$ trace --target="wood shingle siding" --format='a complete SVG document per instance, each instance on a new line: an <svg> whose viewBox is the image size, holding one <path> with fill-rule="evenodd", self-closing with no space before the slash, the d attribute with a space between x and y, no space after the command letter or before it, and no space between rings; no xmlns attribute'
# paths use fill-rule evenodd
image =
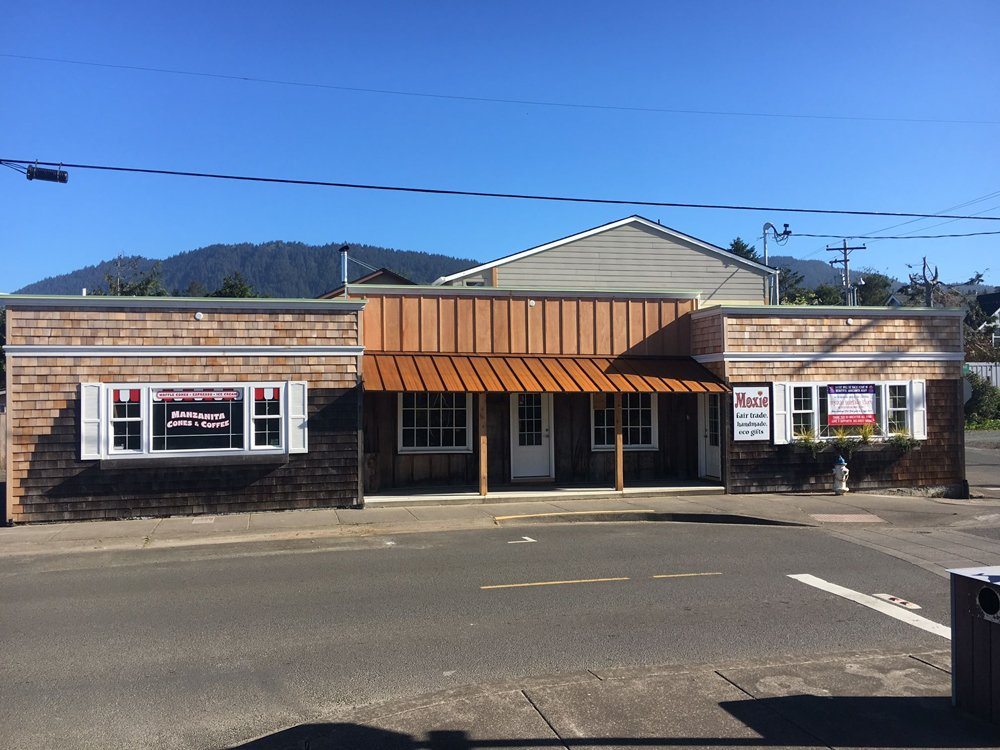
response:
<svg viewBox="0 0 1000 750"><path fill-rule="evenodd" d="M699 291L703 302L739 301L746 303L763 302L764 274L690 244L672 240L649 228L629 223L536 254L503 263L497 267L499 286L510 288L553 289L591 289L637 291L655 291L676 290Z"/></svg>
<svg viewBox="0 0 1000 750"><path fill-rule="evenodd" d="M7 307L9 344L24 347L7 362L9 436L7 500L11 518L17 522L54 521L341 506L359 503L361 386L357 354L312 354L312 347L358 347L358 311L333 306L321 312L275 310L231 311L209 308L198 321L192 309L167 309L162 301L144 308L134 303L129 308L46 307L14 302ZM306 381L308 385L308 452L254 456L143 457L139 460L80 460L80 383L249 383L270 381ZM91 352L72 355L75 347L129 347L129 356L98 355ZM255 347L253 354L198 354L199 347ZM191 347L182 353L143 355L145 347ZM68 347L66 356L45 354L52 347Z"/></svg>
<svg viewBox="0 0 1000 750"><path fill-rule="evenodd" d="M961 380L927 380L928 437L918 449L905 454L884 443L858 449L847 461L851 472L848 484L853 491L864 491L905 487L943 490L952 496L966 496L964 453L964 425L961 396ZM806 448L796 444L778 445L734 442L727 436L729 456L729 473L728 492L735 493L802 491L832 491L832 467L838 455L829 448L815 456Z"/></svg>

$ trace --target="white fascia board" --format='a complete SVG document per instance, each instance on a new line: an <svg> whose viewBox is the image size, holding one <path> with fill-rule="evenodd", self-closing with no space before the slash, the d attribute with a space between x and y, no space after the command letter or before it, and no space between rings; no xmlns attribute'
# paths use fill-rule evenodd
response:
<svg viewBox="0 0 1000 750"><path fill-rule="evenodd" d="M11 306L65 308L85 307L92 308L123 308L251 310L263 311L302 310L319 310L331 312L362 310L367 302L363 299L295 299L273 298L192 298L170 297L135 297L84 295L25 295L0 293L0 306Z"/></svg>
<svg viewBox="0 0 1000 750"><path fill-rule="evenodd" d="M913 351L909 352L751 352L716 353L692 356L700 364L719 362L750 362L773 361L817 362L882 361L932 361L936 362L949 361L964 361L964 352Z"/></svg>
<svg viewBox="0 0 1000 750"><path fill-rule="evenodd" d="M554 298L641 299L699 299L702 292L698 290L664 290L660 291L638 290L597 290L593 289L551 288L542 289L522 287L487 287L392 285L366 285L369 296L457 296L507 298Z"/></svg>
<svg viewBox="0 0 1000 750"><path fill-rule="evenodd" d="M752 270L772 275L777 274L779 270L741 257L724 249L659 224L637 215L634 215L510 255L446 276L439 278L432 283L437 286L472 275L582 239L629 224L640 224L671 239L687 242L727 260L746 267Z"/></svg>
<svg viewBox="0 0 1000 750"><path fill-rule="evenodd" d="M8 345L3 347L6 356L50 357L225 357L230 356L241 357L250 356L267 357L290 356L358 356L364 353L364 346L155 346L129 346L125 345L85 346Z"/></svg>
<svg viewBox="0 0 1000 750"><path fill-rule="evenodd" d="M721 314L731 317L735 316L782 317L819 317L842 318L888 317L903 318L926 317L964 317L965 313L962 309L948 308L910 308L870 307L771 305L743 306L719 305L702 308L690 314L696 319Z"/></svg>

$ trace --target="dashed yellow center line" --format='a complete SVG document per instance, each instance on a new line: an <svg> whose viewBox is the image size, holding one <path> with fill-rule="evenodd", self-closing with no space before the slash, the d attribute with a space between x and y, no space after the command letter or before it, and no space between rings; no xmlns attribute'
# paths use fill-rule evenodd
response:
<svg viewBox="0 0 1000 750"><path fill-rule="evenodd" d="M711 576L723 575L721 572L697 572L694 573L659 574L651 576L654 579L658 579L681 578L688 577Z"/></svg>
<svg viewBox="0 0 1000 750"><path fill-rule="evenodd" d="M480 590L508 589L512 588L535 587L574 584L626 581L631 579L627 577L609 577L602 578L547 581L520 583L488 585L480 586Z"/></svg>

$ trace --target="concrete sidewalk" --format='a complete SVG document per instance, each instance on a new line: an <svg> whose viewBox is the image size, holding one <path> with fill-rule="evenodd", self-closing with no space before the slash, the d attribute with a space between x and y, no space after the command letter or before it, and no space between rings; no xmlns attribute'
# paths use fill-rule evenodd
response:
<svg viewBox="0 0 1000 750"><path fill-rule="evenodd" d="M661 497L562 500L557 498L493 504L333 509L32 525L0 529L0 556L47 554L67 552L150 549L255 542L308 540L510 526L519 527L540 523L608 520L645 520L649 512L674 515L672 520L725 521L732 515L820 527L848 541L869 546L942 574L945 568L1000 562L1000 501L954 501L919 497L854 494L839 497L828 494L746 495L690 496L665 495Z"/></svg>
<svg viewBox="0 0 1000 750"><path fill-rule="evenodd" d="M239 750L283 750L287 748L392 750L497 748L852 747L996 747L999 728L960 714L951 708L948 651L912 654L873 653L766 664L629 669L581 673L456 690L341 712L238 745Z"/></svg>

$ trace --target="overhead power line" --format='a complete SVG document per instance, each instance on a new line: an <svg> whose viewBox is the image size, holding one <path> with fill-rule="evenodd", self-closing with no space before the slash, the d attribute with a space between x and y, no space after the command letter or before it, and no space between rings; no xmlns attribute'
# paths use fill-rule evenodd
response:
<svg viewBox="0 0 1000 750"><path fill-rule="evenodd" d="M18 165L55 166L61 169L83 169L113 172L175 176L259 183L325 187L435 195L491 198L590 204L725 210L840 215L877 216L956 219L972 219L984 221L1000 221L1000 216L959 216L940 214L862 210L806 208L659 201L635 199L620 199L546 195L385 185L213 173L151 168L143 168L61 162L45 162L34 160L0 158L0 163Z"/></svg>
<svg viewBox="0 0 1000 750"><path fill-rule="evenodd" d="M929 118L791 113L654 107L512 98L437 93L407 90L364 87L315 82L298 81L149 66L105 63L90 61L5 53L0 53L0 57L30 61L206 78L274 85L404 97L542 107L685 115L760 118L929 124L1000 125L1000 121L994 120Z"/></svg>
<svg viewBox="0 0 1000 750"><path fill-rule="evenodd" d="M816 234L795 232L792 236L797 237L824 238L853 240L855 239L862 240L896 240L929 239L956 238L970 237L990 235L1000 235L1000 231L985 231L980 232L948 234L924 235L911 235L913 234L891 236L879 235L848 235Z"/></svg>

